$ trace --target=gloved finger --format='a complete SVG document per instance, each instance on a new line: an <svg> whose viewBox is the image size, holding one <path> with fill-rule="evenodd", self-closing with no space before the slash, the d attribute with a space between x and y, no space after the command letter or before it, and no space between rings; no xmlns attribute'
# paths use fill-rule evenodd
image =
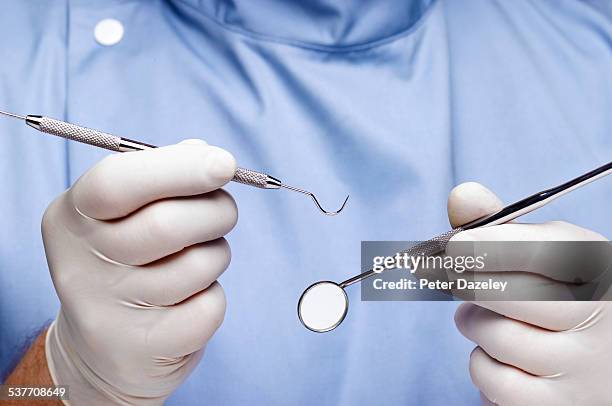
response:
<svg viewBox="0 0 612 406"><path fill-rule="evenodd" d="M578 289L575 285L559 282L534 273L518 272L467 272L459 274L450 270L447 279L453 283L452 293L454 297L467 301L522 300L558 300L575 300L577 293L574 289Z"/></svg>
<svg viewBox="0 0 612 406"><path fill-rule="evenodd" d="M217 190L210 193L192 197L168 199L152 203L132 215L122 219L108 222L98 222L91 233L87 237L90 243L103 257L127 265L143 265L160 259L195 244L220 238L229 232L237 222L237 209L233 197L223 190Z"/></svg>
<svg viewBox="0 0 612 406"><path fill-rule="evenodd" d="M86 216L101 220L120 218L153 201L176 196L189 196L206 193L219 188L232 179L236 169L236 162L230 153L219 148L192 142L148 150L112 155L107 157L82 176L70 190L71 200L76 209Z"/></svg>
<svg viewBox="0 0 612 406"><path fill-rule="evenodd" d="M454 228L462 225L495 212L503 208L503 203L495 194L481 184L474 182L467 182L456 186L449 194L447 206L447 211L450 224Z"/></svg>
<svg viewBox="0 0 612 406"><path fill-rule="evenodd" d="M517 224L513 223L472 229L464 231L456 235L460 241L489 241L493 242L502 241L526 241L530 242L551 241L609 241L599 233L562 221L551 221L551 222L535 224Z"/></svg>
<svg viewBox="0 0 612 406"><path fill-rule="evenodd" d="M449 194L447 206L448 217L452 227L454 228L474 220L485 216L498 210L503 207L501 200L487 188L480 184L473 182L467 182L456 186ZM439 280L443 281L448 279L454 277L453 272L449 273L446 269L442 268L416 268L414 275L417 279Z"/></svg>
<svg viewBox="0 0 612 406"><path fill-rule="evenodd" d="M546 330L518 321L508 318L476 305L464 302L457 310L455 316L455 322L459 330L464 336L484 350L489 356L502 363L513 366L533 375L542 376L551 376L565 371L567 360L564 355L572 352L573 342L564 334Z"/></svg>
<svg viewBox="0 0 612 406"><path fill-rule="evenodd" d="M567 282L575 282L578 277L581 282L594 280L600 277L610 260L609 244L605 238L597 233L566 222L556 221L540 224L506 224L469 230L459 233L452 238L446 249L446 255L456 257L468 255L486 256L485 266L481 271L521 271L538 273L552 279Z"/></svg>
<svg viewBox="0 0 612 406"><path fill-rule="evenodd" d="M193 353L203 348L221 324L224 318L226 306L225 294L219 282L215 282L206 289L178 304L160 309L162 315L156 314L157 318L146 339L153 352L165 357L176 357Z"/></svg>
<svg viewBox="0 0 612 406"><path fill-rule="evenodd" d="M124 301L144 306L168 306L176 304L209 287L227 268L230 262L231 254L229 245L223 237L209 242L197 244L186 248L181 251L145 266L130 268L122 282L120 288Z"/></svg>
<svg viewBox="0 0 612 406"><path fill-rule="evenodd" d="M561 331L578 330L587 327L591 324L597 322L602 310L601 302L587 302L567 301L563 302L525 301L477 301L477 305L510 318L517 320L552 331Z"/></svg>
<svg viewBox="0 0 612 406"><path fill-rule="evenodd" d="M476 347L470 357L470 375L475 386L492 402L500 405L507 406L542 405L542 406L562 404L557 393L545 378L536 377L511 366L498 362L485 353L482 348Z"/></svg>

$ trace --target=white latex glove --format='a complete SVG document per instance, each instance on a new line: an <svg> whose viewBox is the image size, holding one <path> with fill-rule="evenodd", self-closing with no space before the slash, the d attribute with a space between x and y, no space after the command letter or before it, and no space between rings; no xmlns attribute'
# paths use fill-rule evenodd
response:
<svg viewBox="0 0 612 406"><path fill-rule="evenodd" d="M229 153L200 141L192 140L180 144L151 150L112 155L104 159L81 177L74 186L55 200L46 211L42 227L45 249L53 281L61 302L61 311L49 330L46 343L47 361L54 383L69 386L70 405L117 404L159 405L177 388L199 362L206 344L224 319L225 297L221 286L215 281L230 263L230 249L223 236L231 230L237 221L237 208L231 196L219 188L231 179L236 169L235 161Z"/></svg>
<svg viewBox="0 0 612 406"><path fill-rule="evenodd" d="M484 404L513 405L612 405L612 389L610 385L612 374L612 302L539 302L481 301L462 304L457 310L455 318L458 329L466 337L478 345L470 356L470 372L473 382L481 392ZM458 234L452 241L540 241L561 240L570 241L587 240L606 241L604 237L594 232L563 222L552 222L543 224L508 224L472 230ZM469 183L454 188L449 198L449 219L454 227L502 208L501 201L491 192L479 184Z"/></svg>

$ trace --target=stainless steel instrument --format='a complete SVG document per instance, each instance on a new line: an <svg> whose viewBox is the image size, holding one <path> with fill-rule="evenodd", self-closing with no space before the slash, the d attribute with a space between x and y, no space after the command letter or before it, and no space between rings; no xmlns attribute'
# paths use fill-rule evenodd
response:
<svg viewBox="0 0 612 406"><path fill-rule="evenodd" d="M482 227L497 225L506 223L535 210L568 193L578 188L608 175L612 174L612 161L602 166L558 186L542 191L509 205L494 213L460 226L428 240L419 243L399 253L401 255L406 254L410 256L432 256L443 252L452 237L462 231ZM339 283L331 281L319 281L309 286L302 294L298 303L298 316L303 325L309 330L320 333L331 331L341 324L348 312L349 302L344 288L377 274L371 269Z"/></svg>
<svg viewBox="0 0 612 406"><path fill-rule="evenodd" d="M128 152L156 148L156 146L121 137L47 117L38 115L31 115L23 116L8 112L0 111L2 115L24 120L27 125L41 132L58 136L66 139L83 143L117 152ZM323 214L331 216L338 214L343 210L348 200L349 196L345 198L340 208L335 211L328 211L323 208L313 193L302 189L287 185L278 179L265 173L238 167L232 181L263 189L276 189L283 188L310 196L316 206Z"/></svg>

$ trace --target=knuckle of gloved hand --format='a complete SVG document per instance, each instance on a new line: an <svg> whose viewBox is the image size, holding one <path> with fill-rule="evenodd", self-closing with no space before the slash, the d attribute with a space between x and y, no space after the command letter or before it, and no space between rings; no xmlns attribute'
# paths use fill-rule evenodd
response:
<svg viewBox="0 0 612 406"><path fill-rule="evenodd" d="M227 191L220 189L210 194L215 204L215 208L218 212L218 218L225 234L232 230L238 221L238 209L234 199Z"/></svg>
<svg viewBox="0 0 612 406"><path fill-rule="evenodd" d="M215 282L203 293L206 295L206 299L203 304L204 308L203 311L206 316L207 321L216 331L223 322L226 310L226 297L223 289L219 282Z"/></svg>
<svg viewBox="0 0 612 406"><path fill-rule="evenodd" d="M475 305L465 302L459 305L456 310L454 316L454 321L457 328L464 336L465 327L467 320L470 316L474 309Z"/></svg>
<svg viewBox="0 0 612 406"><path fill-rule="evenodd" d="M108 207L117 204L123 192L121 188L117 186L121 184L121 160L127 158L121 154L116 154L105 157L79 178L75 184L70 190L73 201L78 210L86 214L95 212L97 207Z"/></svg>
<svg viewBox="0 0 612 406"><path fill-rule="evenodd" d="M481 184L471 181L467 181L469 182L464 182L454 187L449 193L449 197L452 198L461 196L474 190L479 190L483 188Z"/></svg>
<svg viewBox="0 0 612 406"><path fill-rule="evenodd" d="M79 216L75 216L76 212L68 201L69 197L67 192L64 192L49 204L45 210L41 220L41 232L48 260L51 262L61 258L62 251L67 239L74 240L75 236L79 229L80 225Z"/></svg>
<svg viewBox="0 0 612 406"><path fill-rule="evenodd" d="M45 210L42 218L41 225L41 230L43 237L43 239L47 239L56 229L56 220L58 216L59 207L62 203L64 195L62 194L50 203Z"/></svg>
<svg viewBox="0 0 612 406"><path fill-rule="evenodd" d="M552 221L544 222L543 226L547 229L551 236L558 240L563 239L574 236L574 231L575 226L565 221L557 220Z"/></svg>
<svg viewBox="0 0 612 406"><path fill-rule="evenodd" d="M517 387L517 374L522 373L509 367L503 368L499 368L494 371L486 364L490 362L486 353L481 347L477 347L471 352L469 369L471 378L474 385L486 395L494 404L513 405L511 398ZM491 388L494 388L494 393L490 393Z"/></svg>
<svg viewBox="0 0 612 406"><path fill-rule="evenodd" d="M212 184L219 187L230 181L236 172L237 166L236 160L231 153L221 148L213 146L204 145L192 149L195 156L195 162L200 170L194 172L200 176L195 179L202 184Z"/></svg>
<svg viewBox="0 0 612 406"><path fill-rule="evenodd" d="M228 242L224 237L219 239L215 240L215 248L218 249L218 255L221 259L222 263L222 268L223 270L227 269L231 261L231 248Z"/></svg>
<svg viewBox="0 0 612 406"><path fill-rule="evenodd" d="M469 358L469 371L471 379L474 385L482 390L482 384L480 378L481 378L480 373L480 366L479 357L481 357L481 353L483 350L477 346L471 351Z"/></svg>
<svg viewBox="0 0 612 406"><path fill-rule="evenodd" d="M41 228L43 239L52 237L52 235L57 236L57 232L61 230L68 230L76 233L82 223L80 222L82 216L75 208L72 194L71 194L69 189L53 200L47 207L42 217L41 224Z"/></svg>
<svg viewBox="0 0 612 406"><path fill-rule="evenodd" d="M163 236L169 240L173 240L180 237L181 230L177 228L173 221L175 217L174 213L176 209L172 204L165 202L157 202L150 208L152 209L146 211L145 224L147 236Z"/></svg>
<svg viewBox="0 0 612 406"><path fill-rule="evenodd" d="M578 241L582 240L593 241L608 241L608 239L602 235L596 232L562 220L555 220L544 223L544 226L548 228L550 233L554 240L561 241Z"/></svg>
<svg viewBox="0 0 612 406"><path fill-rule="evenodd" d="M582 302L577 301L573 302L564 302L564 312L561 319L558 320L556 327L553 331L564 333L568 336L575 334L579 334L581 330L582 330L592 327L602 320L601 315L605 317L605 313L607 309L608 302Z"/></svg>
<svg viewBox="0 0 612 406"><path fill-rule="evenodd" d="M225 238L222 237L208 242L198 244L185 249L189 258L189 262L198 266L202 264L206 264L214 269L213 275L219 274L228 267L231 260L231 249L229 243Z"/></svg>

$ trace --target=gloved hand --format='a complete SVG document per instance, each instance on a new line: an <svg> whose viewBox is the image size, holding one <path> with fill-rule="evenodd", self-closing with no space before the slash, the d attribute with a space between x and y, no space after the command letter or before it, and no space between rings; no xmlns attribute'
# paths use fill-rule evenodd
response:
<svg viewBox="0 0 612 406"><path fill-rule="evenodd" d="M462 304L458 309L455 318L457 327L464 336L478 345L470 356L470 372L473 382L480 389L484 404L513 405L612 405L612 390L609 384L612 373L612 304L608 302L538 302L480 301ZM604 237L594 232L564 222L552 222L543 224L508 224L472 230L458 234L452 241L489 241L494 240L527 241L565 240L569 241L588 240L603 241ZM478 184L469 183L458 186L450 193L448 210L450 222L457 226L502 208L500 200L490 191Z"/></svg>
<svg viewBox="0 0 612 406"><path fill-rule="evenodd" d="M236 169L235 161L229 153L200 141L192 140L176 145L150 150L109 156L83 175L74 186L51 203L44 216L42 230L46 254L53 281L61 302L61 311L47 333L46 349L48 366L55 384L69 385L70 403L75 405L118 404L161 404L181 383L199 362L206 344L224 319L225 297L221 286L215 281L230 263L230 249L223 236L231 230L237 221L237 208L231 196L220 188L232 178Z"/></svg>

